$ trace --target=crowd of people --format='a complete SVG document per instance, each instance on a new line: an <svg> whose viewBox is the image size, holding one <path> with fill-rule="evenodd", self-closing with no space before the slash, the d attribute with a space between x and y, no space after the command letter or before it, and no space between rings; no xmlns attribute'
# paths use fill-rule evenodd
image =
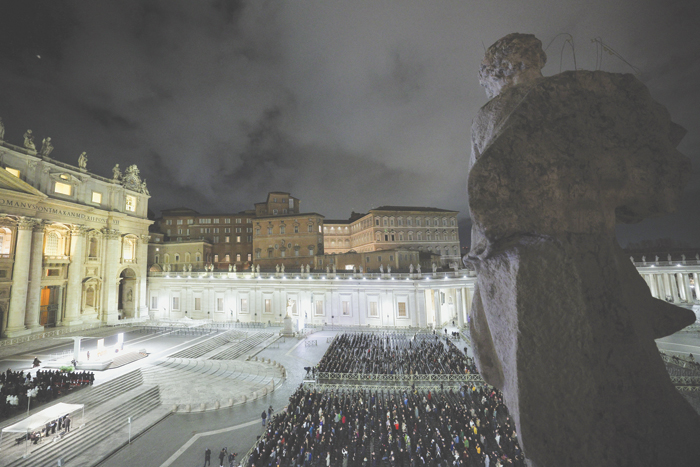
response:
<svg viewBox="0 0 700 467"><path fill-rule="evenodd" d="M291 467L339 466L346 467L390 467L443 466L469 467L524 466L524 458L518 444L515 431L499 392L491 389L464 386L461 390L435 392L414 389L409 391L382 390L340 391L315 391L301 387L291 397L287 408L274 416L251 453L248 465L258 467L278 466Z"/></svg>
<svg viewBox="0 0 700 467"><path fill-rule="evenodd" d="M58 370L37 370L34 377L30 372L18 371L14 372L9 368L5 373L0 373L0 419L7 418L20 409L26 409L28 401L29 393L33 399L40 403L47 402L67 393L71 388L94 384L94 373L85 371L73 372L65 372Z"/></svg>
<svg viewBox="0 0 700 467"><path fill-rule="evenodd" d="M321 372L375 374L465 374L477 372L473 363L447 336L443 339L435 334L419 333L412 336L401 333L345 333L337 335L315 369Z"/></svg>

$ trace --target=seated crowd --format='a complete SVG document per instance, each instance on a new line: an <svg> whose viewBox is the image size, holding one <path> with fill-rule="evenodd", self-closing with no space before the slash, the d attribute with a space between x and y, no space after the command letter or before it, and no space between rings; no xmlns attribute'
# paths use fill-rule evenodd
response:
<svg viewBox="0 0 700 467"><path fill-rule="evenodd" d="M63 372L59 370L38 370L33 378L31 373L22 371L14 372L8 369L5 373L0 373L0 419L13 415L16 410L26 410L28 399L27 392L31 391L32 398L39 402L47 402L67 393L71 388L94 384L94 373L85 371L75 372Z"/></svg>
<svg viewBox="0 0 700 467"><path fill-rule="evenodd" d="M437 335L424 333L411 336L395 333L376 334L372 333L346 333L336 336L316 368L320 372L374 374L464 374L477 372L474 364L452 342L449 338L440 339Z"/></svg>
<svg viewBox="0 0 700 467"><path fill-rule="evenodd" d="M317 392L300 387L290 398L290 402L284 411L275 415L251 453L247 465L256 467L279 466L407 467L422 466L479 466L524 466L524 458L518 445L515 431L499 392L494 389L464 387L458 392L449 391L436 393L416 389L406 392L392 390L330 391Z"/></svg>

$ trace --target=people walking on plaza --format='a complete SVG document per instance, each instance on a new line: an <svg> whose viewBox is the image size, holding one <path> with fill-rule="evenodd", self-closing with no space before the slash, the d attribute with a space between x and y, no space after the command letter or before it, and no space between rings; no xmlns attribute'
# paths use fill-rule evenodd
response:
<svg viewBox="0 0 700 467"><path fill-rule="evenodd" d="M205 454L204 467L212 465L210 463L211 455L211 451L208 447L205 451Z"/></svg>
<svg viewBox="0 0 700 467"><path fill-rule="evenodd" d="M220 467L224 467L224 460L227 456L227 451L225 447L221 449L219 456L220 463Z"/></svg>
<svg viewBox="0 0 700 467"><path fill-rule="evenodd" d="M265 410L264 409L261 414L262 424L263 427L264 425L265 427L266 423L267 414Z"/></svg>

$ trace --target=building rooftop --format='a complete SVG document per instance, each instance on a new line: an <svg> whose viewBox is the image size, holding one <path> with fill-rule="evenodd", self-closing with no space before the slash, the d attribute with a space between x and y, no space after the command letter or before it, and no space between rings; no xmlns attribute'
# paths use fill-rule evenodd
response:
<svg viewBox="0 0 700 467"><path fill-rule="evenodd" d="M381 206L376 208L370 209L370 212L381 211L405 211L428 212L459 213L459 211L455 211L442 209L431 207L424 207L402 206Z"/></svg>

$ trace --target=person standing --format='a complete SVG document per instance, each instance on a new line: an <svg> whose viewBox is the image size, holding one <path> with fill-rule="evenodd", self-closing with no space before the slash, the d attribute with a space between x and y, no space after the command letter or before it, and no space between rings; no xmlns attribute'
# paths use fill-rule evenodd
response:
<svg viewBox="0 0 700 467"><path fill-rule="evenodd" d="M264 425L265 427L266 423L267 414L265 410L264 409L261 414L262 424L263 427Z"/></svg>
<svg viewBox="0 0 700 467"><path fill-rule="evenodd" d="M226 457L226 448L222 448L219 455L220 463L220 467L223 467L224 460Z"/></svg>
<svg viewBox="0 0 700 467"><path fill-rule="evenodd" d="M210 466L211 451L208 447L205 451L205 454L204 467L209 466Z"/></svg>

